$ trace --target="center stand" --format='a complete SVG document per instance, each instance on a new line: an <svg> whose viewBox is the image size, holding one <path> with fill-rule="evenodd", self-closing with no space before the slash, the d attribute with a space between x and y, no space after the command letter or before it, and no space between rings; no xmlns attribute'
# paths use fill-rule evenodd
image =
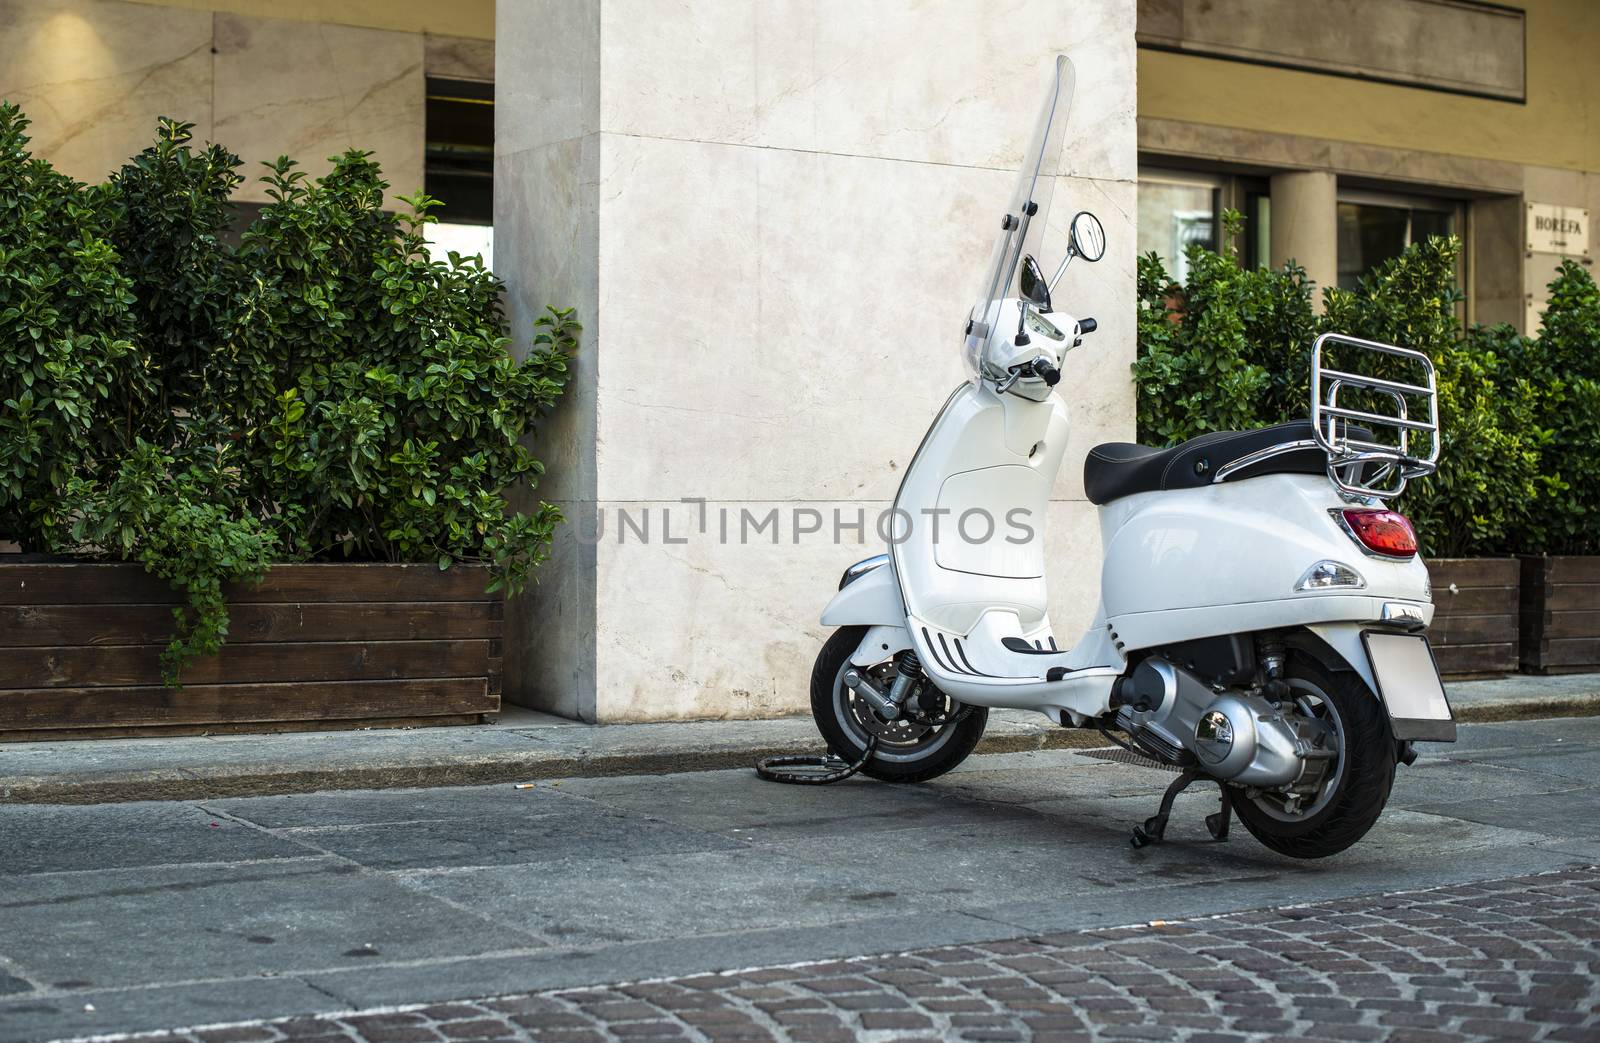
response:
<svg viewBox="0 0 1600 1043"><path fill-rule="evenodd" d="M1138 848L1163 841L1166 828L1177 795L1199 780L1216 782L1221 792L1221 807L1219 812L1206 817L1205 823L1213 838L1218 841L1225 841L1228 837L1232 814L1232 799L1229 787L1220 780L1202 774L1194 768L1184 770L1166 790L1160 803L1157 814L1145 820L1142 826L1135 827L1130 841L1133 847Z"/></svg>

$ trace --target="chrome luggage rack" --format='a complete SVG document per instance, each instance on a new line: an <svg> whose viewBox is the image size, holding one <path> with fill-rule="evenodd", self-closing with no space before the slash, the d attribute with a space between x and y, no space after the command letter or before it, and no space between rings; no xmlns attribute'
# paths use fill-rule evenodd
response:
<svg viewBox="0 0 1600 1043"><path fill-rule="evenodd" d="M1435 472L1440 450L1437 384L1434 366L1426 354L1416 350L1334 333L1323 333L1313 344L1310 389L1310 417L1317 445L1328 455L1327 476L1345 495L1386 498L1400 495L1409 480ZM1418 383L1387 379L1325 366L1324 352L1329 345L1343 345L1403 360L1414 367ZM1373 393L1365 397L1392 403L1393 409L1380 412L1339 405L1339 394L1348 389ZM1389 442L1352 437L1352 424L1372 429L1372 438L1391 437ZM1412 405L1421 407L1417 413L1428 419L1413 419ZM1413 442L1426 440L1426 454Z"/></svg>

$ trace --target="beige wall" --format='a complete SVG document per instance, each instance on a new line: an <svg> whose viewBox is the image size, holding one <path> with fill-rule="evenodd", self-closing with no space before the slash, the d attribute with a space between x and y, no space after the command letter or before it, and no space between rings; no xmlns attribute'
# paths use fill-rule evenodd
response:
<svg viewBox="0 0 1600 1043"><path fill-rule="evenodd" d="M1525 11L1525 103L1145 47L1138 51L1139 143L1142 152L1178 164L1221 164L1257 172L1312 171L1335 175L1344 183L1452 195L1468 201L1468 315L1473 321L1505 321L1522 328L1530 307L1537 310L1560 257L1523 250L1523 210L1528 202L1587 208L1600 217L1600 82L1594 78L1594 55L1600 52L1600 4L1587 0L1529 0L1505 6ZM1412 17L1438 6L1451 28L1462 13L1437 0L1386 7L1381 0L1346 0L1350 12ZM1219 14L1214 7L1185 0L1142 0L1141 13L1153 13L1152 29L1171 32L1174 12ZM1355 31L1336 50L1359 72L1367 33ZM1284 18L1326 19L1327 10L1272 1ZM1460 65L1454 75L1512 81ZM1591 218L1589 256L1600 254L1600 234ZM1429 38L1429 46L1449 48L1457 41ZM1274 202L1273 234L1279 237L1279 212ZM1271 40L1255 40L1254 47L1273 51ZM1433 24L1424 19L1415 28L1431 32ZM1386 52L1365 55L1378 65ZM1159 32L1152 43L1167 46Z"/></svg>
<svg viewBox="0 0 1600 1043"><path fill-rule="evenodd" d="M960 379L959 333L1053 54L1066 51L1078 64L1078 91L1053 218L1091 207L1105 219L1112 250L1100 266L1076 266L1057 295L1066 307L1101 318L1101 332L1070 358L1064 379L1075 429L1052 509L1049 543L1057 633L1073 636L1088 619L1099 587L1097 516L1081 493L1081 459L1094 442L1132 437L1134 153L1133 0L1018 0L999 14L985 5L705 2L667 7L641 0L501 4L496 202L497 258L519 325L547 301L577 303L586 321L579 386L543 447L553 475L543 490L591 528L596 510L606 512L604 541L586 547L569 532L533 594L509 611L507 692L533 704L597 720L762 716L803 710L811 662L826 634L816 620L845 565L883 549L875 534L793 538L795 510L875 514L889 505L901 473L936 410ZM776 510L781 542L738 542L739 513ZM651 543L617 542L617 511L651 515ZM510 62L535 43L567 65ZM703 535L683 497L705 497L710 523ZM662 542L662 510L671 509L677 544ZM724 508L736 526L728 543L716 531Z"/></svg>
<svg viewBox="0 0 1600 1043"><path fill-rule="evenodd" d="M1590 0L1528 0L1507 5L1526 9L1526 104L1177 53L1142 48L1138 57L1138 96L1140 117L1198 123L1582 171L1600 171L1600 90L1595 83L1595 56L1600 53L1600 4Z"/></svg>
<svg viewBox="0 0 1600 1043"><path fill-rule="evenodd" d="M156 117L166 115L194 123L199 141L217 140L243 157L246 181L237 198L264 202L260 163L287 153L315 176L329 169L328 157L353 146L374 151L392 185L391 196L414 193L423 183L425 73L476 79L493 79L492 46L472 37L488 24L468 17L475 5L443 5L462 17L423 18L431 3L148 3L111 0L0 0L0 98L20 104L32 121L33 151L80 180L100 181L153 139ZM314 24L303 19L315 13L339 19ZM461 35L424 34L434 24ZM258 17L268 11L294 18Z"/></svg>
<svg viewBox="0 0 1600 1043"><path fill-rule="evenodd" d="M1524 12L1514 8L1459 0L1327 0L1315 4L1299 0L1139 0L1138 41L1143 46L1403 84L1425 85L1454 92L1521 101L1525 96Z"/></svg>

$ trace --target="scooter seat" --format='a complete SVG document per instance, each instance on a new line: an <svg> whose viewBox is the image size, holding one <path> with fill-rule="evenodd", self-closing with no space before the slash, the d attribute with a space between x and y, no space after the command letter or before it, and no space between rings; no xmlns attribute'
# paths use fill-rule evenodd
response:
<svg viewBox="0 0 1600 1043"><path fill-rule="evenodd" d="M1325 452L1314 444L1314 429L1309 421L1298 421L1247 431L1212 432L1164 449L1128 443L1106 443L1091 448L1084 463L1085 496L1098 506L1137 493L1194 488L1213 483L1218 469L1241 458L1275 446L1304 442L1312 444L1271 456L1229 474L1227 482L1273 474L1325 474L1327 463ZM1371 441L1373 433L1352 425L1349 430L1350 437Z"/></svg>

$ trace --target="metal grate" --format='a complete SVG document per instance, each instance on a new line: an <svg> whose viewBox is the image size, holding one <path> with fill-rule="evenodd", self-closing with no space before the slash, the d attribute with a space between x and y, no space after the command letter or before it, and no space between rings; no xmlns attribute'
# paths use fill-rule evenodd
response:
<svg viewBox="0 0 1600 1043"><path fill-rule="evenodd" d="M1182 769L1175 766L1165 764L1140 754L1114 747L1080 751L1082 755L1096 759L1128 764L1175 773L1180 773Z"/></svg>

